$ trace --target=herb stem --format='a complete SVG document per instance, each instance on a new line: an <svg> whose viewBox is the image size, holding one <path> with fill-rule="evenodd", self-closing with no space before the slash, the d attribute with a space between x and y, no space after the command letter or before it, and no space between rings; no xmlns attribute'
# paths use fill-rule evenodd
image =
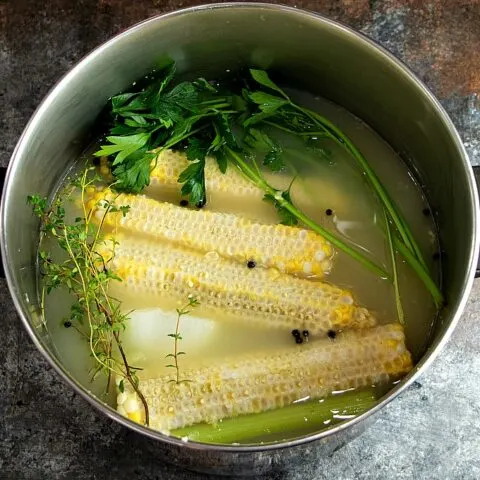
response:
<svg viewBox="0 0 480 480"><path fill-rule="evenodd" d="M401 300L398 279L398 275L396 257L396 253L393 244L391 227L390 224L387 211L384 209L385 227L386 231L388 247L390 255L392 268L392 279L394 291L395 301L397 312L397 316L400 323L403 324L405 323L404 312Z"/></svg>
<svg viewBox="0 0 480 480"><path fill-rule="evenodd" d="M389 195L373 170L363 155L345 134L334 124L324 117L315 112L292 103L295 108L304 113L316 123L333 133L332 138L345 147L352 155L364 171L371 184L381 200L407 248L412 252L425 269L426 266L420 250L408 226L403 218L394 205Z"/></svg>
<svg viewBox="0 0 480 480"><path fill-rule="evenodd" d="M342 241L320 225L304 214L291 203L284 200L277 199L282 206L284 208L294 215L295 217L314 231L322 236L336 247L343 251L383 279L390 279L389 275L380 267L365 256Z"/></svg>
<svg viewBox="0 0 480 480"><path fill-rule="evenodd" d="M439 288L428 272L424 267L412 253L398 237L399 236L393 235L393 242L394 248L396 248L415 272L432 296L437 309L443 305L444 299L442 294Z"/></svg>
<svg viewBox="0 0 480 480"><path fill-rule="evenodd" d="M180 320L182 316L181 312L179 310L177 313L176 325L174 339L174 358L176 374L176 383L179 384L180 382L180 374L178 358L178 342L180 338L179 335Z"/></svg>
<svg viewBox="0 0 480 480"><path fill-rule="evenodd" d="M89 341L90 347L92 354L97 362L103 366L108 369L109 365L105 364L98 356L95 351L93 340L94 337L93 332L93 323L92 316L90 308L90 297L82 269L81 269L77 259L72 250L67 233L67 229L64 229L63 232L67 253L68 253L76 268L81 280L82 287L83 293L85 296L85 308L89 325L90 330Z"/></svg>
<svg viewBox="0 0 480 480"><path fill-rule="evenodd" d="M279 191L274 188L265 181L263 177L253 170L241 156L228 147L225 148L236 165L258 186L266 193L273 196L280 204L284 208L290 212L296 218L329 241L338 248L384 279L388 279L389 275L380 267L374 263L365 256L348 245L340 239L335 236L323 227L307 216L293 205L293 203L289 202L279 195Z"/></svg>
<svg viewBox="0 0 480 480"><path fill-rule="evenodd" d="M176 310L177 314L175 333L168 334L168 336L174 339L174 353L167 354L166 358L174 358L174 365L170 364L165 366L175 368L175 380L170 380L171 382L175 382L177 385L181 383L190 382L188 379L180 380L179 355L185 355L185 352L178 351L178 343L182 338L180 331L180 322L182 317L190 313L190 307L195 307L200 305L195 296L189 296L188 303L181 308Z"/></svg>
<svg viewBox="0 0 480 480"><path fill-rule="evenodd" d="M41 313L41 318L44 328L48 327L47 326L45 315L45 304L46 286L42 284L41 303L40 307Z"/></svg>
<svg viewBox="0 0 480 480"><path fill-rule="evenodd" d="M238 154L229 147L225 147L227 152L233 160L237 167L256 185L263 190L268 193L273 193L277 191L269 186L267 182L251 168L245 160Z"/></svg>
<svg viewBox="0 0 480 480"><path fill-rule="evenodd" d="M272 127L286 132L297 136L308 136L306 137L315 136L324 136L326 135L330 137L332 136L327 134L329 133L324 130L318 132L314 131L310 131L300 132L290 129L274 122L268 121L269 120L264 120L260 123L263 123Z"/></svg>
<svg viewBox="0 0 480 480"><path fill-rule="evenodd" d="M148 405L145 398L138 385L138 381L134 379L132 374L130 365L128 361L124 350L122 344L120 337L119 332L114 330L114 324L111 313L102 305L97 301L97 308L102 311L109 324L112 328L114 337L125 368L125 377L128 381L138 396L143 406L145 414L145 424L149 427L149 410Z"/></svg>
<svg viewBox="0 0 480 480"><path fill-rule="evenodd" d="M129 364L123 348L120 336L120 329L126 317L120 311L119 303L107 294L108 281L116 277L107 271L103 257L94 249L100 241L100 234L107 214L118 210L111 201L105 205L103 217L94 231L90 222L93 210L87 211L85 199L85 189L95 181L87 176L92 169L87 168L72 185L81 188L80 195L83 209L83 218L76 219L74 224L66 224L65 219L64 199L60 196L56 200L55 207L47 208L47 200L33 195L27 200L34 206L34 211L42 221L42 234L49 234L57 241L58 245L67 254L67 259L61 263L55 263L47 253L39 255L42 261L43 275L46 280L42 289L42 314L44 318L45 304L45 296L52 289L66 285L77 302L72 305L71 326L87 340L92 356L96 363L93 374L93 379L101 371L105 371L107 383L106 388L108 392L113 374L126 378L140 399L145 409L145 420L148 426L149 419L148 406L142 393L139 388L139 383L133 368ZM74 322L81 322L84 317L88 323L88 329L80 329ZM121 361L113 353L114 344L118 347ZM100 268L98 256L103 260Z"/></svg>
<svg viewBox="0 0 480 480"><path fill-rule="evenodd" d="M161 152L174 146L180 142L197 133L201 131L207 127L207 125L203 125L205 126L198 127L197 129L191 130L183 135L179 137L175 137L168 142L164 145L151 150L150 152L156 154Z"/></svg>

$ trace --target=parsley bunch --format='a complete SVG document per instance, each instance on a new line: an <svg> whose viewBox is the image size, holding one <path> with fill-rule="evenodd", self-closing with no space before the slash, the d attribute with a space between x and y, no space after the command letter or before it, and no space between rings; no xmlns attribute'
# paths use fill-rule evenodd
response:
<svg viewBox="0 0 480 480"><path fill-rule="evenodd" d="M386 221L385 229L391 229L390 246L401 254L423 282L439 307L443 301L442 293L432 278L417 242L398 208L363 155L342 131L325 117L294 102L285 91L273 82L266 71L250 69L248 74L228 90L202 78L175 84L175 63L165 69L155 74L155 79L144 88L115 96L111 100L111 112L113 123L108 140L95 155L108 157L114 179L112 186L117 190L138 193L149 184L150 173L161 151L171 148L184 148L190 164L179 176L182 194L189 197L191 203L200 207L207 201L204 170L206 155L214 156L222 173L229 168L237 168L264 192L264 200L272 203L278 212L282 223L292 225L301 222L323 236L334 245L380 276L394 280L387 272L363 253L306 216L293 204L289 191L279 191L267 182L257 162L276 173L285 167L283 147L270 135L273 130L282 131L304 140L307 147L313 139L324 138L336 143L346 150L364 174L370 188L384 209Z"/></svg>
<svg viewBox="0 0 480 480"><path fill-rule="evenodd" d="M103 146L95 155L109 157L112 174L115 179L114 188L120 191L139 193L149 184L150 172L157 156L162 150L187 144L186 149L187 156L192 162L182 174L179 182L183 184L182 194L190 196L191 203L198 204L206 201L204 170L206 155L212 155L217 158L218 164L223 173L227 164L223 148L225 144L236 149L237 144L231 130L234 117L239 113L242 102L230 93L223 95L212 85L203 79L182 82L175 85L173 81L176 71L175 63L157 73L154 81L144 88L114 96L111 100L111 114L113 118L113 126L106 138L109 144Z"/></svg>

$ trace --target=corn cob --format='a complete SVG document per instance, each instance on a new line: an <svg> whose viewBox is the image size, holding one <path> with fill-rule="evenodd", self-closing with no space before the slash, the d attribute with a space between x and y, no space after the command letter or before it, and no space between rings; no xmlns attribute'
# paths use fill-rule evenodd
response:
<svg viewBox="0 0 480 480"><path fill-rule="evenodd" d="M312 335L325 333L331 329L336 330L346 328L365 328L373 326L377 321L366 309L356 306L351 293L326 283L297 278L280 273L274 269L249 268L237 262L220 257L214 252L204 254L194 251L171 246L167 243L140 240L134 237L118 236L113 258L107 247L101 253L110 270L120 277L131 295L147 294L162 299L172 299L181 302L190 295L194 295L203 307L216 311L226 312L229 316L261 326L289 330L295 328L307 329Z"/></svg>
<svg viewBox="0 0 480 480"><path fill-rule="evenodd" d="M244 216L270 224L278 223L278 215L271 204L263 201L264 192L249 180L233 165L229 165L225 173L221 172L215 159L207 156L205 166L205 179L209 210L233 213L240 213ZM165 150L158 155L151 173L150 184L145 190L146 194L160 200L176 203L181 199L181 186L178 182L179 175L189 164L185 154L170 150ZM323 192L331 186L322 184L320 189L308 191L300 179L295 182L291 191L295 203L302 208L313 209L318 213L318 192ZM272 174L265 170L264 175L270 184L281 190L289 189L292 179L291 175ZM330 199L333 192L329 192ZM332 202L328 201L331 207Z"/></svg>
<svg viewBox="0 0 480 480"><path fill-rule="evenodd" d="M205 179L206 187L209 197L224 194L238 198L246 198L261 202L263 197L263 193L261 189L256 186L241 174L239 170L232 166L230 166L225 174L221 172L213 158L207 156L205 167ZM150 184L146 191L147 194L158 194L159 191L166 190L180 193L181 186L178 182L179 175L189 164L189 162L184 154L170 150L164 150L157 158L155 162L155 167L152 171L150 177Z"/></svg>
<svg viewBox="0 0 480 480"><path fill-rule="evenodd" d="M406 348L403 328L397 323L364 330L350 330L339 334L335 340L324 339L267 356L250 355L236 359L228 359L221 363L184 372L183 377L192 381L177 384L173 375L140 381L140 387L149 408L151 428L167 433L171 430L202 422L214 423L222 419L244 414L257 413L283 407L300 398L321 398L329 395L332 391L356 388L382 383L405 374L412 369L411 355ZM123 393L119 393L117 399L117 411L136 421L143 422L143 411L134 391L127 384Z"/></svg>
<svg viewBox="0 0 480 480"><path fill-rule="evenodd" d="M207 211L199 211L182 208L169 203L160 202L141 195L114 194L111 190L106 189L92 194L86 208L93 209L97 218L103 217L105 200L114 201L118 205L130 205L130 210L125 217L121 212L108 214L105 219L105 224L118 227L137 233L145 233L155 238L167 240L183 246L205 252L216 251L222 256L246 263L253 260L258 266L274 267L283 272L306 276L314 275L320 277L330 270L334 251L330 243L314 232L300 228L281 225L265 225L231 214Z"/></svg>

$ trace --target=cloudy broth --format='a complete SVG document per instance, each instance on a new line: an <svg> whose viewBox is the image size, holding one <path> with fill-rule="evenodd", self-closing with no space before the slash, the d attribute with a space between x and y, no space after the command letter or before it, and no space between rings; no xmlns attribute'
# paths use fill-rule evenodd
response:
<svg viewBox="0 0 480 480"><path fill-rule="evenodd" d="M384 216L382 208L350 154L333 142L319 139L308 149L298 141L280 135L278 140L284 143L288 168L280 173L264 172L275 187L286 188L295 177L291 190L292 199L297 206L318 223L356 245L386 270L390 268L390 255L383 228ZM406 166L390 146L364 123L346 111L324 99L305 93L291 92L297 102L321 113L341 128L364 154L408 222L430 268L439 277L439 266L433 258L438 248L435 226L423 193ZM182 349L187 353L181 359L182 369L187 370L199 364L218 363L225 358L250 352L269 352L279 348L298 349L289 331L265 329L236 320L227 314L212 313L201 305L182 319ZM147 295L131 294L125 284L114 282L110 286L112 295L121 299L124 312L133 312L122 335L124 346L131 363L143 369L140 376L152 377L168 373L165 358L172 350L172 338L167 335L175 330L177 302L160 301ZM115 407L115 393L105 394L105 378L101 375L91 382L92 360L87 342L75 328L65 328L64 320L68 315L71 299L65 291L59 290L46 297L45 315L53 342L62 363L82 385ZM392 284L371 272L344 253L337 250L332 271L322 280L351 290L357 303L373 312L379 323L390 323L398 321ZM407 346L416 362L425 350L436 310L429 294L411 268L398 255L397 259L402 304L404 309ZM206 210L232 212L266 223L278 223L277 215L273 207L267 204L239 203L226 196L207 203ZM310 433L307 421L304 429L257 437L252 442L268 442ZM179 204L181 194L156 194L156 199ZM75 217L78 206L73 201L68 216ZM390 386L377 387L382 395ZM49 249L47 239L42 248Z"/></svg>

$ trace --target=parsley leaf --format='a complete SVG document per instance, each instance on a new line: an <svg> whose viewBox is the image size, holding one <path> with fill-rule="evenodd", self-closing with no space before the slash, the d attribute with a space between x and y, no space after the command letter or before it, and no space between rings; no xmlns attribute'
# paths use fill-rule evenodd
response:
<svg viewBox="0 0 480 480"><path fill-rule="evenodd" d="M132 154L122 163L112 169L112 174L117 178L113 185L116 190L137 193L141 192L149 184L150 178L151 163L155 156L153 153L148 153L146 148L142 148Z"/></svg>
<svg viewBox="0 0 480 480"><path fill-rule="evenodd" d="M226 141L221 135L217 128L215 130L215 136L209 148L209 154L211 154L215 157L218 166L221 172L224 173L226 172L228 164L227 156L225 152Z"/></svg>
<svg viewBox="0 0 480 480"><path fill-rule="evenodd" d="M250 129L248 134L244 141L248 147L255 151L264 153L263 165L269 167L271 171L277 172L283 169L285 165L283 158L283 148L267 134L263 131L256 129Z"/></svg>
<svg viewBox="0 0 480 480"><path fill-rule="evenodd" d="M158 95L153 104L152 111L158 117L160 121L165 127L170 128L177 122L181 121L184 117L185 111L190 112L195 112L199 99L198 92L192 82L183 82L175 87L170 91L162 95Z"/></svg>
<svg viewBox="0 0 480 480"><path fill-rule="evenodd" d="M187 159L191 161L199 160L204 161L207 154L210 146L208 141L198 138L193 137L188 139L188 146L186 150Z"/></svg>
<svg viewBox="0 0 480 480"><path fill-rule="evenodd" d="M222 174L225 174L227 170L228 165L228 161L227 156L224 150L220 149L216 151L213 154L217 162L217 164Z"/></svg>
<svg viewBox="0 0 480 480"><path fill-rule="evenodd" d="M225 144L229 147L233 149L237 149L238 147L237 141L233 133L231 119L228 115L222 113L215 117L214 122L215 129L220 136L224 139Z"/></svg>
<svg viewBox="0 0 480 480"><path fill-rule="evenodd" d="M186 169L182 171L178 179L178 182L183 184L181 190L181 194L189 197L190 202L195 205L203 205L206 201L204 167L205 169L205 158L191 163Z"/></svg>
<svg viewBox="0 0 480 480"><path fill-rule="evenodd" d="M249 69L253 79L263 86L278 92L289 102L291 101L284 91L273 82L269 77L266 71L254 69Z"/></svg>
<svg viewBox="0 0 480 480"><path fill-rule="evenodd" d="M176 66L175 62L171 63L161 70L161 72L165 72L165 76L164 77L160 82L160 84L158 90L158 94L161 94L171 82L173 79L176 73Z"/></svg>
<svg viewBox="0 0 480 480"><path fill-rule="evenodd" d="M192 204L198 205L202 205L206 202L205 179L204 173L206 156L211 153L215 156L218 166L222 173L225 173L227 166L227 159L223 149L225 141L218 132L212 142L205 138L192 137L188 139L188 145L186 149L187 160L193 161L186 169L182 171L177 181L183 184L181 191L182 195L189 195L189 199Z"/></svg>
<svg viewBox="0 0 480 480"><path fill-rule="evenodd" d="M267 93L258 91L257 92L251 93L248 97L256 104L258 104L261 111L267 114L271 114L283 106L288 105L290 102L277 96L271 95Z"/></svg>
<svg viewBox="0 0 480 480"><path fill-rule="evenodd" d="M294 215L282 205L282 203L273 195L268 193L264 195L263 200L269 203L272 203L276 209L280 219L281 224L289 226L293 226L298 224L298 220L295 215ZM281 192L282 199L289 203L293 203L292 202L289 190Z"/></svg>
<svg viewBox="0 0 480 480"><path fill-rule="evenodd" d="M131 93L123 93L115 96L111 98L112 108L112 112L116 113L120 111L122 107L126 106L127 101L140 94L138 93L140 92L135 92Z"/></svg>
<svg viewBox="0 0 480 480"><path fill-rule="evenodd" d="M108 156L117 153L113 165L114 166L123 162L128 157L136 151L142 148L148 141L150 137L150 133L138 133L138 134L123 136L110 136L106 138L112 145L102 145L99 151L95 152L94 156Z"/></svg>
<svg viewBox="0 0 480 480"><path fill-rule="evenodd" d="M290 105L288 101L281 98L261 91L257 91L247 95L248 97L260 110L260 112L254 113L243 121L244 128L261 122L279 113L280 108Z"/></svg>
<svg viewBox="0 0 480 480"><path fill-rule="evenodd" d="M196 88L200 91L204 91L216 94L217 93L218 93L217 89L209 82L204 78L199 78L193 82Z"/></svg>

